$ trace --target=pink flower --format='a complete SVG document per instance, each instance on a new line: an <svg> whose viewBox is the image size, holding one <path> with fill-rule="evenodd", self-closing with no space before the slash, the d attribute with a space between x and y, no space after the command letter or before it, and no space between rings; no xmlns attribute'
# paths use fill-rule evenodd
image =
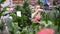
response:
<svg viewBox="0 0 60 34"><path fill-rule="evenodd" d="M39 22L37 21L41 18L37 17L35 19L34 17L34 22Z"/></svg>
<svg viewBox="0 0 60 34"><path fill-rule="evenodd" d="M38 22L40 20L41 16L36 16L33 20L34 22Z"/></svg>
<svg viewBox="0 0 60 34"><path fill-rule="evenodd" d="M36 18L35 17L34 22L38 22L38 19Z"/></svg>
<svg viewBox="0 0 60 34"><path fill-rule="evenodd" d="M11 11L15 10L13 9L15 8L10 8Z"/></svg>
<svg viewBox="0 0 60 34"><path fill-rule="evenodd" d="M36 33L38 34L54 34L54 30L53 29L45 28L43 29L41 29L41 30Z"/></svg>

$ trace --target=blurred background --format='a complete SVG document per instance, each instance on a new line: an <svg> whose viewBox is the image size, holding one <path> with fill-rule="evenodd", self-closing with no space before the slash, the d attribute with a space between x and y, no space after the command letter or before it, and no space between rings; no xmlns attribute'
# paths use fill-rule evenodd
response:
<svg viewBox="0 0 60 34"><path fill-rule="evenodd" d="M0 34L46 34L44 33L49 34L60 34L60 0L0 0ZM42 31L43 31L43 32L42 33Z"/></svg>

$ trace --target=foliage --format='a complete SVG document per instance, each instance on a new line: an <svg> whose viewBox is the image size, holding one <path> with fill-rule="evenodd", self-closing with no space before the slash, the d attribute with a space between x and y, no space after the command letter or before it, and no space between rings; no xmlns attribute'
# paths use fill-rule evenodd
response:
<svg viewBox="0 0 60 34"><path fill-rule="evenodd" d="M29 5L30 4L26 1L28 0L25 0L23 6L24 9L28 7Z"/></svg>
<svg viewBox="0 0 60 34"><path fill-rule="evenodd" d="M12 34L17 34L18 28L18 27L17 23L13 23L11 19L9 18L5 19L5 20L4 24L5 22L8 28L9 33ZM3 21L4 21L4 20L3 19Z"/></svg>
<svg viewBox="0 0 60 34"><path fill-rule="evenodd" d="M44 7L43 6L43 3L39 0L37 2L39 6L40 4L40 8Z"/></svg>
<svg viewBox="0 0 60 34"><path fill-rule="evenodd" d="M2 25L0 22L0 30L2 31L4 27L4 24L2 20L0 20L2 23Z"/></svg>
<svg viewBox="0 0 60 34"><path fill-rule="evenodd" d="M8 7L7 5L6 7L2 8L2 11L0 13L0 19L1 17L3 12L5 12Z"/></svg>
<svg viewBox="0 0 60 34"><path fill-rule="evenodd" d="M17 5L16 7L15 5L14 13L10 13L10 14L12 17L13 18L13 22L17 22L19 27L21 28L20 31L25 27L30 25L31 23L31 19L30 21L31 15L31 11L29 5L27 1L25 1L23 5L24 6ZM18 17L16 14L17 11L21 11L21 17Z"/></svg>
<svg viewBox="0 0 60 34"><path fill-rule="evenodd" d="M6 9L8 7L4 7L2 11L0 11L0 19L2 15L2 14ZM2 2L3 4L3 2L7 0L0 0L0 7Z"/></svg>
<svg viewBox="0 0 60 34"><path fill-rule="evenodd" d="M28 25L30 25L32 23L30 19L31 17L31 10L29 6L29 3L26 1L28 0L26 0L23 5L24 11L25 9L25 14Z"/></svg>
<svg viewBox="0 0 60 34"><path fill-rule="evenodd" d="M2 3L7 0L0 0L0 3Z"/></svg>
<svg viewBox="0 0 60 34"><path fill-rule="evenodd" d="M49 10L43 13L42 13L42 21L46 21L47 24L50 23L48 21L51 21L52 22L52 24L54 24L54 25L52 25L53 26L52 28L54 28L57 34L58 31L60 31L60 25L59 24L60 24L60 18L59 17L60 16L60 8L59 7L54 7L52 10ZM56 30L56 28L59 28ZM56 27L57 26L57 27ZM56 28L55 27L56 27Z"/></svg>
<svg viewBox="0 0 60 34"><path fill-rule="evenodd" d="M22 33L25 34L23 33L28 34L36 34L38 30L38 24L34 23L32 25L24 27L24 28L21 33L22 34Z"/></svg>

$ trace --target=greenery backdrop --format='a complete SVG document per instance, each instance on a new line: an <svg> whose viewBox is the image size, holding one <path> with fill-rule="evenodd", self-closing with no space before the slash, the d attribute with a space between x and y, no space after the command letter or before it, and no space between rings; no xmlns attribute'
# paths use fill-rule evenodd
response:
<svg viewBox="0 0 60 34"><path fill-rule="evenodd" d="M60 24L59 26L60 22L60 7L55 7L51 10L44 12L41 13L42 17L41 21L38 23L33 23L30 18L31 18L31 11L32 11L29 6L29 4L26 0L23 5L24 6L19 5L19 4L16 6L15 6L13 14L11 11L9 14L11 17L12 15L12 20L10 19L6 20L7 22L6 23L9 28L9 30L10 34L18 34L16 33L23 34L36 34L36 33L39 29L47 27L53 28L55 30L55 34L59 34L60 30ZM2 11L0 13L0 17L4 15L1 13L5 12L8 7L7 5L6 7L4 7ZM17 11L21 11L22 16L20 17L19 18L16 14ZM1 2L0 3L2 3L6 0L0 0ZM3 29L2 25L1 24L0 29ZM39 0L38 3L39 4L40 4ZM47 26L47 24L48 24L48 25ZM4 26L4 25L3 24L3 26ZM40 27L41 25L41 28Z"/></svg>

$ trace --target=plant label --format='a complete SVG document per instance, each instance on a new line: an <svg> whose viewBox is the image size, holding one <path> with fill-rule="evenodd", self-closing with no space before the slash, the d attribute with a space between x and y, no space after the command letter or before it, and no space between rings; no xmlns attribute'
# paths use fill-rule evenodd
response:
<svg viewBox="0 0 60 34"><path fill-rule="evenodd" d="M17 16L21 17L21 11L17 11Z"/></svg>

